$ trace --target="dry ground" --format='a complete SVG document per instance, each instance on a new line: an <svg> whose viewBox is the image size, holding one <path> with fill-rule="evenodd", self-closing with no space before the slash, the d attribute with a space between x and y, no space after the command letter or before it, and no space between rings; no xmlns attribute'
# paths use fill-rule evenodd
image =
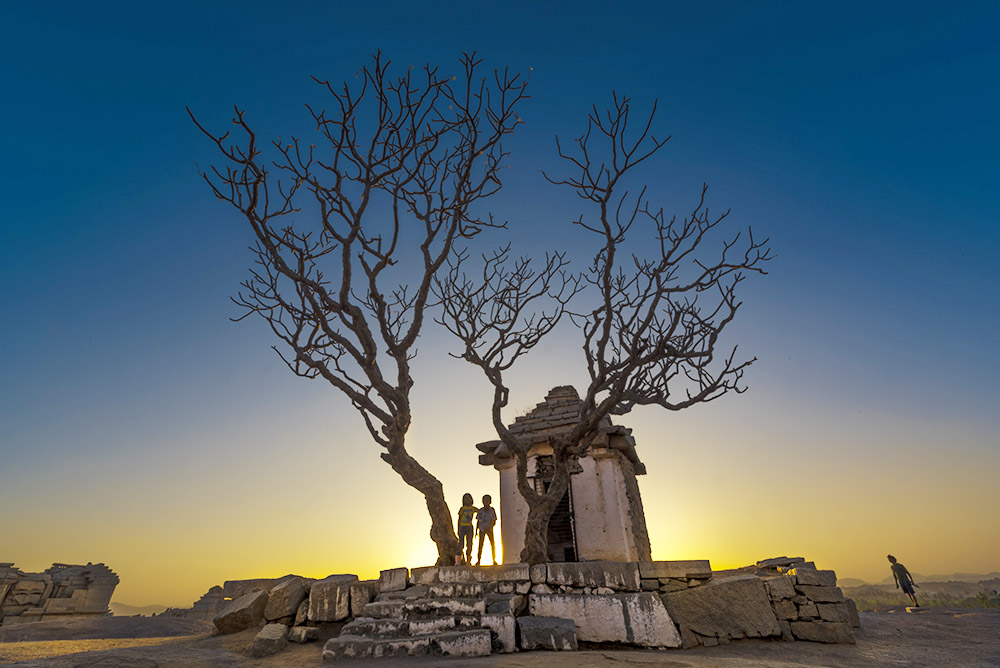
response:
<svg viewBox="0 0 1000 668"><path fill-rule="evenodd" d="M467 665L477 668L584 668L611 666L618 668L953 668L1000 668L1000 610L927 609L913 613L897 610L861 614L863 627L858 633L857 646L834 646L800 642L742 641L719 647L661 651L598 650L567 653L532 652L475 659L422 658L355 661L339 663L350 668L456 668ZM243 654L253 635L249 632L225 636L211 635L208 623L162 618L107 618L83 621L47 622L0 629L0 664L7 666L50 668L315 668L321 665L321 643L291 645L284 653L265 659L250 659Z"/></svg>

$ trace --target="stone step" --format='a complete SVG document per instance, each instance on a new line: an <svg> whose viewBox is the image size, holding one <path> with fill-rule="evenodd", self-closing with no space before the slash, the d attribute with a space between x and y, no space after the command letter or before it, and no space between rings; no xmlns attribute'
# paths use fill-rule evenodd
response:
<svg viewBox="0 0 1000 668"><path fill-rule="evenodd" d="M440 633L416 637L393 639L375 639L346 635L328 640L323 651L323 662L331 662L343 659L433 655L459 657L488 656L491 652L491 635L489 630L478 630Z"/></svg>
<svg viewBox="0 0 1000 668"><path fill-rule="evenodd" d="M429 616L460 615L483 615L486 611L486 603L483 598L467 597L455 598L428 598L404 603L404 616L409 619L425 618Z"/></svg>
<svg viewBox="0 0 1000 668"><path fill-rule="evenodd" d="M341 632L341 636L353 636L372 639L396 639L421 636L451 631L457 628L464 630L481 628L480 617L462 617L462 622L457 624L455 616L448 616L426 619L405 620L395 619L378 619L367 617L357 618L344 626Z"/></svg>

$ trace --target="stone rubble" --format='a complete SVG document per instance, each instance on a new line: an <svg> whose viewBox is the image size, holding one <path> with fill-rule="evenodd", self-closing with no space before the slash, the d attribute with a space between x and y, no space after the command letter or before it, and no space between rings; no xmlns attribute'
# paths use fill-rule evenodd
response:
<svg viewBox="0 0 1000 668"><path fill-rule="evenodd" d="M315 581L293 576L269 583L269 591L257 590L230 602L214 620L221 633L258 628L249 653L262 657L279 651L289 642L301 643L319 639L322 628L339 622L340 634L324 643L323 660L331 663L342 659L417 656L471 657L531 650L574 650L580 642L651 648L716 646L747 637L830 643L853 643L858 622L857 609L836 585L836 573L814 569L802 558L779 558L737 570L713 572L708 561L554 563L532 567L520 563L491 567L432 567L383 571L379 580L361 581L354 575L337 575Z"/></svg>

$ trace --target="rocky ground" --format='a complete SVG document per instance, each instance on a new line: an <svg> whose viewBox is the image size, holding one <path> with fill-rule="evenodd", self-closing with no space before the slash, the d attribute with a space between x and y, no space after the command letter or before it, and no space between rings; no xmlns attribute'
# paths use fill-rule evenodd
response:
<svg viewBox="0 0 1000 668"><path fill-rule="evenodd" d="M605 649L574 652L531 652L472 659L436 659L432 658L384 659L344 662L340 665L379 668L429 668L471 665L481 668L507 667L528 668L585 668L601 666L683 668L933 668L941 667L1000 668L1000 610L970 610L927 608L910 614L901 608L862 614L862 628L857 631L857 645L822 645L813 643L746 640L719 647L661 651L609 650ZM254 634L249 631L226 636L212 635L210 623L174 618L132 618L108 617L89 620L45 622L0 628L0 665L47 668L281 668L320 667L322 643L290 646L285 652L265 659L250 659L244 653ZM326 634L335 635L339 629L330 626Z"/></svg>

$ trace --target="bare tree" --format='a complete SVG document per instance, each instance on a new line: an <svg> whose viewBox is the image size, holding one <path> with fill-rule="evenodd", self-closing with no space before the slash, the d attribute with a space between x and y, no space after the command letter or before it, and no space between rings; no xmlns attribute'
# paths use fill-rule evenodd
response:
<svg viewBox="0 0 1000 668"><path fill-rule="evenodd" d="M337 87L315 78L332 102L332 111L308 108L320 146L294 137L272 141L267 159L242 109L236 107L233 121L241 135L236 139L210 132L191 115L193 121L217 146L225 160L202 174L216 196L240 211L256 237L255 264L235 301L248 315L262 316L281 342L274 348L292 371L305 378L321 378L341 392L359 413L385 461L411 486L423 494L431 519L430 537L437 545L439 563L449 563L458 545L441 483L408 453L404 442L411 423L412 362L425 318L432 281L462 239L499 224L476 213L478 203L500 190L505 153L502 142L521 122L515 109L526 96L526 81L504 69L481 77L475 53L464 55L455 76L430 66L395 77L388 74L389 63L379 54L349 82Z"/></svg>
<svg viewBox="0 0 1000 668"><path fill-rule="evenodd" d="M748 273L766 273L761 266L771 258L767 240L756 240L749 229L709 249L713 237L730 213L711 216L705 204L706 186L691 213L679 221L648 205L645 186L633 198L625 187L623 178L667 143L650 134L657 105L637 129L630 132L631 99L614 95L612 107L602 112L593 107L584 133L569 152L557 140L558 154L569 167L569 177L545 179L573 190L594 212L573 221L576 226L600 240L590 267L578 278L567 275L565 255L548 256L543 267L534 271L529 260L511 261L506 251L485 258L483 275L472 280L465 272L468 256L458 255L437 288L444 307L443 324L463 342L462 358L481 368L495 390L491 417L499 438L515 454L518 489L529 507L521 561L533 564L547 561L547 528L550 517L569 486L571 461L584 455L607 416L627 414L636 405L653 405L675 411L745 390L742 380L746 368L757 359L738 361L735 349L719 352L719 337L741 308L735 292ZM500 413L510 400L503 373L550 332L566 314L581 330L589 381L578 421L567 432L550 440L553 451L553 475L547 490L537 491L526 478L529 446L507 429ZM653 233L652 256L626 251L628 236L636 221L648 222ZM589 308L569 311L569 300L582 289Z"/></svg>

